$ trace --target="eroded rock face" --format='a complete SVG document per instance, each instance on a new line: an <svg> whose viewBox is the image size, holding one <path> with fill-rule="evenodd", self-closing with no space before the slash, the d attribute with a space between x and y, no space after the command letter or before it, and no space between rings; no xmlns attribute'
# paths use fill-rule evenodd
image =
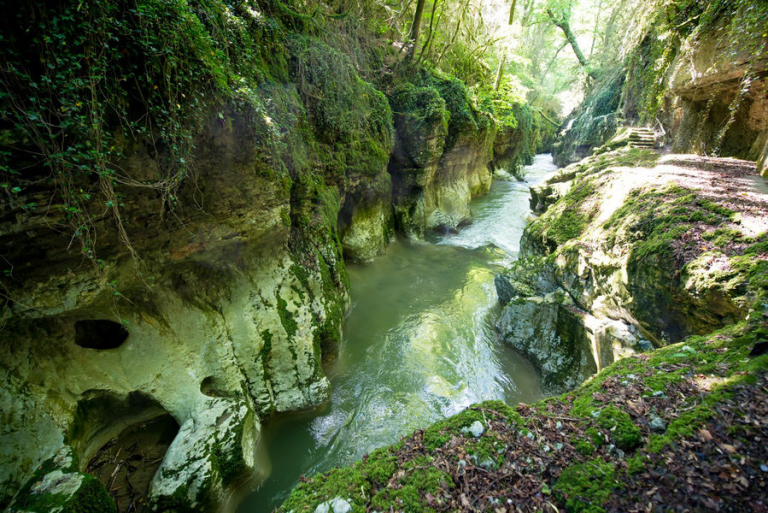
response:
<svg viewBox="0 0 768 513"><path fill-rule="evenodd" d="M396 116L397 140L389 169L393 179L393 202L396 225L409 237L421 238L427 230L452 231L471 218L469 203L473 197L486 194L490 188L492 174L488 166L491 159L489 144L493 139L494 132L492 128L461 135L451 150L442 153L448 133L444 120L436 120L431 124L421 123L413 128L414 121L404 116Z"/></svg>
<svg viewBox="0 0 768 513"><path fill-rule="evenodd" d="M345 261L357 263L371 263L375 257L384 253L388 245L394 237L394 216L392 204L392 183L388 170L384 169L374 177L350 177L349 185L339 217L339 228Z"/></svg>
<svg viewBox="0 0 768 513"><path fill-rule="evenodd" d="M529 257L518 261L508 270L496 276L495 283L500 302L504 305L496 326L503 340L526 356L540 370L543 388L550 393L556 394L572 389L592 375L624 355L633 353L637 347L637 339L625 323L602 317L596 317L578 306L569 293L569 289L559 283L559 270L557 266L541 257Z"/></svg>
<svg viewBox="0 0 768 513"><path fill-rule="evenodd" d="M153 508L160 511L189 508L196 510L208 509L226 499L227 487L236 482L254 468L256 443L258 439L258 429L253 413L244 401L221 398L213 398L201 404L193 417L183 424L176 438L166 454L162 464L155 475L150 488L149 501Z"/></svg>
<svg viewBox="0 0 768 513"><path fill-rule="evenodd" d="M3 251L16 264L13 279L6 281L9 301L1 312L5 327L0 334L0 401L4 417L0 434L0 479L5 503L35 468L67 443L77 447L80 472L94 452L116 434L106 426L118 418L140 422L160 412L170 413L183 429L163 465L167 479L156 484L156 498L174 495L173 473L186 460L209 470L183 495L190 504L215 504L237 480L254 468L252 454L242 449L233 473L217 471L201 447L217 446L224 452L215 459L219 463L237 452L232 447L254 447L260 420L273 414L315 407L328 399L331 389L320 364L334 358L348 301L346 272L334 229L339 199L327 188L328 201L297 197L281 178L264 172L248 135L214 122L199 144L198 181L178 191L185 204L203 207L181 209L168 219L160 220L160 197L140 189L124 197L123 217L132 246L143 258L136 262L115 236L108 220L99 222L104 257L96 266L82 259L77 249L67 254L61 235L44 226L45 212L22 211L25 216L40 215L41 221L20 222L13 205L2 205ZM152 400L153 406L131 412L130 417L97 415L85 441L72 431L81 403L102 390L121 398L137 392ZM77 322L92 320L94 326L120 324L129 335L118 344L84 343L78 344ZM152 172L153 160L139 154L125 164L138 175ZM291 213L307 218L301 229L291 229ZM87 332L89 338L99 338L102 329ZM186 451L178 449L188 442L195 446Z"/></svg>
<svg viewBox="0 0 768 513"><path fill-rule="evenodd" d="M644 153L629 149L594 157L561 171L537 191L535 204L547 210L526 228L521 244L521 260L495 278L496 287L503 310L497 326L504 340L529 357L542 373L543 385L553 393L569 389L610 363L633 352L680 341L688 336L704 334L745 319L763 286L758 282L766 252L760 242L766 223L763 214L768 203L766 192L752 183L755 165L744 161L669 155L634 168L623 164L629 154L639 161ZM729 191L728 196L706 193L699 187L714 180Z"/></svg>
<svg viewBox="0 0 768 513"><path fill-rule="evenodd" d="M687 44L679 51L670 67L669 89L667 94L665 114L671 127L672 151L679 153L712 153L757 161L765 158L765 149L768 142L768 97L765 93L768 82L768 47L761 33L740 34L738 42L733 40L728 31L730 20L723 20L716 27L700 35L695 44ZM729 130L721 134L722 128L727 125Z"/></svg>

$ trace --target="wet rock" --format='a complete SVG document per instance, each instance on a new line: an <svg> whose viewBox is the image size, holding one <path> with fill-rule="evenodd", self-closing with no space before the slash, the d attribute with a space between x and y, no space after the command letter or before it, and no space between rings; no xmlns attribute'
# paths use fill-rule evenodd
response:
<svg viewBox="0 0 768 513"><path fill-rule="evenodd" d="M466 434L471 434L473 437L478 438L482 436L485 431L485 427L483 425L480 421L475 421L468 427L462 428L462 432Z"/></svg>
<svg viewBox="0 0 768 513"><path fill-rule="evenodd" d="M199 508L208 504L217 504L224 498L227 488L254 469L255 459L254 453L258 436L258 432L253 413L243 401L224 398L211 398L199 406L193 416L183 423L177 436L169 448L151 484L148 501L157 510L179 509L183 510Z"/></svg>
<svg viewBox="0 0 768 513"><path fill-rule="evenodd" d="M569 297L561 289L547 295L513 299L502 311L497 327L504 341L519 351L530 360L540 370L543 387L555 394L575 387L598 369L591 351L591 342L583 321L583 314L573 307Z"/></svg>
<svg viewBox="0 0 768 513"><path fill-rule="evenodd" d="M346 500L340 497L337 497L329 501L324 502L317 506L314 513L348 513L352 511L352 507L350 503Z"/></svg>

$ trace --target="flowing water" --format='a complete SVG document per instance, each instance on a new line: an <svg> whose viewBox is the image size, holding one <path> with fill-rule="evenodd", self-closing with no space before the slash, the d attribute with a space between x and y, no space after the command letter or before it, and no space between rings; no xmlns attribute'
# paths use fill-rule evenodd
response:
<svg viewBox="0 0 768 513"><path fill-rule="evenodd" d="M345 323L344 339L338 359L325 369L333 387L331 402L322 411L278 417L264 426L260 448L264 461L261 466L272 466L268 477L239 503L236 513L258 513L270 511L285 499L301 475L310 475L353 462L374 449L392 443L419 428L456 413L474 403L496 398L510 403L531 402L541 397L536 373L529 363L499 341L493 325L499 310L493 277L516 256L528 213L529 188L556 169L549 155L538 155L533 165L526 168L527 182L495 180L489 194L472 202L473 224L456 234L438 238L428 243L398 240L388 248L387 254L368 266L349 266L352 306Z"/></svg>

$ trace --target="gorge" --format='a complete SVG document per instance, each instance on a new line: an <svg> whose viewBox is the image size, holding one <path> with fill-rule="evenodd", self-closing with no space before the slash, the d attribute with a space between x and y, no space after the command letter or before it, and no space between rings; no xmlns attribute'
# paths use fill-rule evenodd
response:
<svg viewBox="0 0 768 513"><path fill-rule="evenodd" d="M531 0L516 6L493 0L388 2L125 0L55 1L5 6L0 99L0 253L3 263L0 341L0 507L12 512L203 511L635 511L643 505L740 511L767 508L765 463L768 290L768 143L768 6L745 0L623 1L606 11L602 1ZM582 100L569 114L563 103L571 96Z"/></svg>

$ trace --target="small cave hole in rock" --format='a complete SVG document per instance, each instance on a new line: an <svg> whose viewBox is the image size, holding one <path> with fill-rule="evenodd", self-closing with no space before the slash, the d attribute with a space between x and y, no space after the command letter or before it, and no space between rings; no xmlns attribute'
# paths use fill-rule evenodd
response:
<svg viewBox="0 0 768 513"><path fill-rule="evenodd" d="M179 431L179 424L160 404L143 394L136 392L123 396L106 391L90 391L78 404L75 421L70 433L72 445L82 462L87 462L81 470L91 474L101 481L115 502L119 513L150 511L147 504L147 493L154 475L160 466L169 447Z"/></svg>
<svg viewBox="0 0 768 513"><path fill-rule="evenodd" d="M217 378L213 376L208 376L201 382L200 391L205 395L211 397L231 397L233 394L227 390Z"/></svg>
<svg viewBox="0 0 768 513"><path fill-rule="evenodd" d="M106 320L81 320L75 322L75 343L80 347L92 349L113 349L121 346L130 334L124 326L117 322Z"/></svg>

